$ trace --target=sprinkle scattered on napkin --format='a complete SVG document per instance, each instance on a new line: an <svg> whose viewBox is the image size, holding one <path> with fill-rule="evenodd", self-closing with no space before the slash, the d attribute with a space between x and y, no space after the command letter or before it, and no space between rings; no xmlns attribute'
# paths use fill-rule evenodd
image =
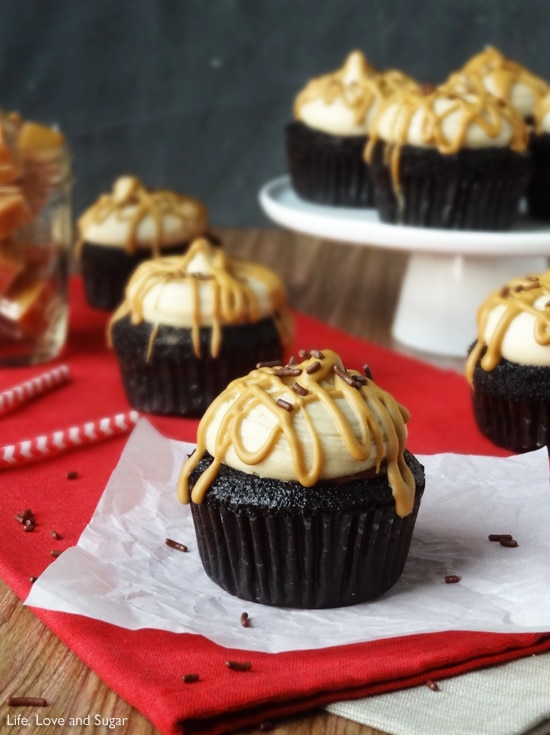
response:
<svg viewBox="0 0 550 735"><path fill-rule="evenodd" d="M163 438L146 419L141 419L133 432L92 518L76 545L66 550L37 580L26 601L27 605L88 616L129 629L149 628L202 634L220 645L267 652L312 649L417 633L462 629L513 633L550 630L550 569L547 564L550 503L547 450L506 458L444 454L418 457L426 466L427 482L407 565L400 581L381 598L370 603L334 610L295 610L272 608L239 600L226 593L205 575L198 555L190 510L177 501L175 488L181 465L194 445ZM490 533L511 533L518 542L518 548L506 548L487 539ZM183 542L190 550L185 554L164 544L167 537ZM235 624L244 609L255 622L249 629ZM446 584L446 575L459 575L459 583Z"/></svg>

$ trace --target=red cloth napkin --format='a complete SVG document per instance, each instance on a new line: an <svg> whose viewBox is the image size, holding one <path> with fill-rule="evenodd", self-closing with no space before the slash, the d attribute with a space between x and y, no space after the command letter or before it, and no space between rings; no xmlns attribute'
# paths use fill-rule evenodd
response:
<svg viewBox="0 0 550 735"><path fill-rule="evenodd" d="M80 616L37 610L36 614L117 693L145 714L163 734L183 731L217 733L241 728L338 700L390 691L457 674L550 649L550 634L497 634L457 632L418 635L345 646L317 650L273 654L244 652L221 647L200 636L151 630L130 631ZM74 545L89 520L127 439L121 437L0 472L3 511L0 515L0 574L23 600L28 593L31 575L37 576L53 561L50 551ZM472 417L467 380L455 372L445 371L346 335L304 315L296 314L296 349L335 349L350 368L370 364L375 380L411 410L409 449L418 453L452 452L503 455L478 433ZM0 419L0 446L128 409L114 355L105 345L106 316L85 306L80 279L71 282L71 319L69 344L59 363L68 362L72 372L72 382ZM197 421L149 416L160 433L175 439L194 441ZM0 391L43 372L42 367L0 370ZM37 520L36 531L26 534L12 516L30 506ZM224 663L229 659L250 661L252 668L245 672L229 670ZM198 673L201 681L187 685L181 680L184 673ZM67 479L67 472L77 470L77 479ZM52 539L51 528L61 534L61 540Z"/></svg>

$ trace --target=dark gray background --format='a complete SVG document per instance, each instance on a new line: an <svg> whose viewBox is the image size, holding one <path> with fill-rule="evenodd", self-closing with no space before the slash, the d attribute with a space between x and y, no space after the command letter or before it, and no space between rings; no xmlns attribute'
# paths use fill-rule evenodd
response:
<svg viewBox="0 0 550 735"><path fill-rule="evenodd" d="M219 0L1 0L0 5L0 107L46 123L57 123L67 136L74 154L74 209L76 216L122 173L135 173L149 186L163 186L197 196L208 206L212 226L268 226L257 202L257 191L266 180L285 172L283 128L290 115L294 96L309 78L338 68L349 51L359 47L378 68L400 68L424 82L439 82L488 43L550 79L550 0Z"/></svg>

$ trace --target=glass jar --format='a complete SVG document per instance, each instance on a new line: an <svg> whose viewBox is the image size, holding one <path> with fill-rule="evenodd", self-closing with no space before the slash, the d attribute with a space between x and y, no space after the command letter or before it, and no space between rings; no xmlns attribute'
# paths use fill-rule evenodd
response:
<svg viewBox="0 0 550 735"><path fill-rule="evenodd" d="M61 135L41 126L34 126L40 130L23 136L24 126L20 133L13 158L18 169L16 178L6 183L2 181L2 147L0 143L0 366L37 364L56 358L64 347L68 328L68 275L70 251L73 240L71 209L71 160L68 148Z"/></svg>

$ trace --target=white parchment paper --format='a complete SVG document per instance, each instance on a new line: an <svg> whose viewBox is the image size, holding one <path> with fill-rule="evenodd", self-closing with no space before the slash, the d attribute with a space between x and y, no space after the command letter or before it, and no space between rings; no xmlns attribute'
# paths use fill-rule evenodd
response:
<svg viewBox="0 0 550 735"><path fill-rule="evenodd" d="M80 614L131 629L146 627L201 634L226 647L272 652L318 648L416 633L459 629L502 632L549 631L550 627L550 491L547 449L509 458L497 458L448 454L418 457L426 468L426 487L407 564L399 582L379 600L346 608L314 611L274 608L243 601L228 595L205 575L199 558L190 510L178 502L175 489L180 468L193 445L166 439L142 418L132 433L91 520L76 546L66 550L35 582L25 603L31 606ZM488 533L512 533L520 546L508 549L488 540ZM166 546L167 537L187 544L187 554ZM245 629L238 621L242 612L247 611L253 624ZM451 573L461 576L459 584L446 584L443 578Z"/></svg>

